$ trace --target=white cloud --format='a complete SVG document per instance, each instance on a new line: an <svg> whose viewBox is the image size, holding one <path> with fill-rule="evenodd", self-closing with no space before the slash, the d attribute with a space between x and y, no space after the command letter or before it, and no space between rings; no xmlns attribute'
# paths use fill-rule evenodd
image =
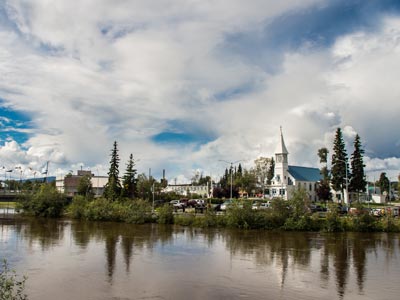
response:
<svg viewBox="0 0 400 300"><path fill-rule="evenodd" d="M246 167L258 156L272 156L279 136L279 125L283 128L292 164L317 165L317 149L324 146L330 147L335 129L343 127L347 143L351 146L355 133L359 133L369 156L398 156L400 136L393 128L398 128L398 119L400 87L397 83L400 68L400 20L394 17L386 18L381 30L373 32L359 32L340 37L331 48L316 49L306 46L284 54L284 60L279 72L271 75L258 66L224 52L224 40L228 34L253 31L284 13L309 7L325 1L254 1L251 5L242 1L149 1L103 1L80 1L78 5L70 1L36 1L29 4L25 1L9 0L7 4L9 15L19 29L0 28L0 96L10 108L27 112L33 117L33 135L22 145L6 145L0 149L13 162L36 163L49 159L59 173L81 166L100 169L106 173L112 142L117 139L121 153L121 168L131 152L137 160L140 171L151 169L156 173L167 167L167 178L191 179L191 170L198 168L214 176L226 167L217 160L241 160ZM169 129L170 121L184 120L183 124L193 123L192 132L211 133L215 140L200 146L191 145L159 146L150 139L153 135ZM244 92L230 95L229 100L221 101L215 96L235 90L243 86Z"/></svg>

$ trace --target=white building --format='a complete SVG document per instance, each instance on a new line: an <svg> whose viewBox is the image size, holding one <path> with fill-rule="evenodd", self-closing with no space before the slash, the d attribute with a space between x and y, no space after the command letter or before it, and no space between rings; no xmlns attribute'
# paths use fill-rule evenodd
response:
<svg viewBox="0 0 400 300"><path fill-rule="evenodd" d="M191 195L189 194L196 194L201 196L202 197L209 197L209 194L210 190L208 185L203 185L199 186L188 184L178 184L174 185L169 185L161 191L165 193L171 192L175 192L175 193L186 197Z"/></svg>
<svg viewBox="0 0 400 300"><path fill-rule="evenodd" d="M289 153L284 142L282 131L281 132L280 140L275 151L275 160L274 177L272 180L271 185L267 186L266 195L271 198L276 197L280 197L286 200L290 198L294 191L301 188L306 191L311 201L317 201L318 199L316 191L318 182L322 179L319 168L315 168L296 166L292 166L288 164L288 155Z"/></svg>

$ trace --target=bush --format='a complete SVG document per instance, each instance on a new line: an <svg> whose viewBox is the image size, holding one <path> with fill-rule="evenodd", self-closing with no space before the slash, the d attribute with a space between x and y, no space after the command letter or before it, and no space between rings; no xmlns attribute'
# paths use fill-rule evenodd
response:
<svg viewBox="0 0 400 300"><path fill-rule="evenodd" d="M194 222L196 218L196 216L192 214L187 214L183 215L179 215L175 216L174 221L175 224L183 226L189 226L193 225Z"/></svg>
<svg viewBox="0 0 400 300"><path fill-rule="evenodd" d="M25 282L27 278L25 276L21 279L18 278L15 271L11 271L8 267L6 260L4 260L0 272L0 300L25 300L29 298L24 294Z"/></svg>
<svg viewBox="0 0 400 300"><path fill-rule="evenodd" d="M324 224L323 229L328 232L339 232L344 230L342 221L338 212L336 204L330 204L329 207L328 211L326 215L326 219Z"/></svg>
<svg viewBox="0 0 400 300"><path fill-rule="evenodd" d="M255 228L254 223L255 225L255 213L256 213L251 207L251 203L245 203L245 205L241 205L237 202L234 202L233 204L228 207L226 214L226 222L227 226L232 227L244 229L248 229Z"/></svg>
<svg viewBox="0 0 400 300"><path fill-rule="evenodd" d="M157 218L157 223L162 224L173 224L174 222L173 210L172 206L167 203L166 203L158 209Z"/></svg>
<svg viewBox="0 0 400 300"><path fill-rule="evenodd" d="M124 201L120 200L115 201L111 201L105 198L100 198L90 201L85 204L83 200L79 197L76 198L76 203L72 203L70 208L71 216L75 215L75 216L94 221L109 221L124 222L136 224L141 224L153 221L152 220L151 207L148 202L140 199L136 200L128 200ZM80 211L83 210L83 213Z"/></svg>
<svg viewBox="0 0 400 300"><path fill-rule="evenodd" d="M20 198L19 203L24 213L42 217L50 217L52 218L61 216L67 204L67 200L65 196L58 192L54 186L47 184L42 184L39 189L32 194L28 194L24 195Z"/></svg>
<svg viewBox="0 0 400 300"><path fill-rule="evenodd" d="M68 207L67 210L67 214L71 217L77 219L83 219L85 216L86 211L88 203L88 202L84 196L81 196L79 195L74 197L71 203Z"/></svg>
<svg viewBox="0 0 400 300"><path fill-rule="evenodd" d="M123 205L123 208L126 208L126 213L122 220L128 223L138 224L142 224L153 221L152 220L152 209L149 203L149 202L139 199L138 200L134 200L133 202Z"/></svg>
<svg viewBox="0 0 400 300"><path fill-rule="evenodd" d="M316 220L307 215L301 217L297 218L293 217L289 217L286 221L283 227L285 230L306 231L316 231L320 229Z"/></svg>

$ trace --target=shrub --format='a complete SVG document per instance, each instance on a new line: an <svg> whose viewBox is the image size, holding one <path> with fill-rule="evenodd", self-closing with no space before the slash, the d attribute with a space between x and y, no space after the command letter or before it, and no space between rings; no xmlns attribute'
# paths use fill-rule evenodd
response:
<svg viewBox="0 0 400 300"><path fill-rule="evenodd" d="M319 229L318 223L314 219L307 215L297 218L293 217L289 217L286 221L283 227L286 230L307 231L315 231Z"/></svg>
<svg viewBox="0 0 400 300"><path fill-rule="evenodd" d="M145 201L141 199L137 199L130 203L129 202L124 205L122 205L122 208L125 209L126 213L123 217L123 221L130 223L137 224L143 224L151 221L152 219L152 209L149 203L150 202Z"/></svg>
<svg viewBox="0 0 400 300"><path fill-rule="evenodd" d="M255 211L252 210L251 205L247 205L241 206L238 202L234 202L233 204L228 207L226 214L226 220L227 226L232 227L246 229L254 228L254 219Z"/></svg>
<svg viewBox="0 0 400 300"><path fill-rule="evenodd" d="M20 198L20 205L24 212L24 213L42 217L60 217L62 214L67 203L66 197L57 191L57 190L54 186L47 184L42 184L39 189L32 194L28 194L24 195Z"/></svg>
<svg viewBox="0 0 400 300"><path fill-rule="evenodd" d="M191 214L187 214L183 215L179 215L175 216L174 221L175 224L185 226L189 226L193 225L194 222L196 218L195 215Z"/></svg>
<svg viewBox="0 0 400 300"><path fill-rule="evenodd" d="M79 195L74 197L70 205L68 206L67 211L68 215L73 218L78 219L83 219L85 216L86 211L88 203L84 196L81 196Z"/></svg>
<svg viewBox="0 0 400 300"><path fill-rule="evenodd" d="M6 260L4 260L2 266L0 270L0 300L25 300L29 298L24 294L25 282L27 278L25 276L20 279L17 276L15 272L9 269Z"/></svg>
<svg viewBox="0 0 400 300"><path fill-rule="evenodd" d="M174 222L173 210L172 206L168 204L165 204L158 209L157 218L157 223L162 224L173 224Z"/></svg>
<svg viewBox="0 0 400 300"><path fill-rule="evenodd" d="M351 225L351 226L350 230L360 232L369 232L376 231L377 229L376 222L374 217L367 213L362 213L362 214L350 217Z"/></svg>
<svg viewBox="0 0 400 300"><path fill-rule="evenodd" d="M326 215L326 219L324 224L323 229L328 232L339 232L344 230L342 221L338 212L336 204L331 203L330 205L329 203L328 211Z"/></svg>

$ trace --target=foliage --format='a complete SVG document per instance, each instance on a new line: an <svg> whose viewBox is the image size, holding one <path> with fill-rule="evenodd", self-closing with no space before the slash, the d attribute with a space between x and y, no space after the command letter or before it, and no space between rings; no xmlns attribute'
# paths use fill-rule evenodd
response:
<svg viewBox="0 0 400 300"><path fill-rule="evenodd" d="M130 154L129 161L128 161L126 170L123 179L123 184L122 195L129 198L133 199L136 193L136 186L137 182L136 175L137 171L138 170L134 169L135 163L133 158L133 154Z"/></svg>
<svg viewBox="0 0 400 300"><path fill-rule="evenodd" d="M0 300L25 300L29 298L24 293L25 284L27 277L23 276L20 280L15 272L15 271L9 269L7 262L4 259L0 271Z"/></svg>
<svg viewBox="0 0 400 300"><path fill-rule="evenodd" d="M289 200L289 204L291 208L291 217L295 220L297 220L301 218L310 214L310 208L309 210L310 202L310 201L306 191L304 189L300 188L294 192L291 199Z"/></svg>
<svg viewBox="0 0 400 300"><path fill-rule="evenodd" d="M140 199L137 200L128 202L127 205L126 215L124 217L122 221L129 223L136 224L142 224L147 223L152 221L152 209L150 203L144 200Z"/></svg>
<svg viewBox="0 0 400 300"><path fill-rule="evenodd" d="M318 155L320 159L320 163L322 163L326 164L327 162L327 157L329 152L327 148L324 147L318 150Z"/></svg>
<svg viewBox="0 0 400 300"><path fill-rule="evenodd" d="M48 184L42 184L38 190L30 194L22 195L20 199L19 198L21 208L23 209L24 213L42 217L60 217L62 214L67 203L66 197L58 192L54 185Z"/></svg>
<svg viewBox="0 0 400 300"><path fill-rule="evenodd" d="M319 228L317 224L315 224L315 222L313 218L312 218L308 215L303 215L302 217L296 218L292 216L286 219L284 226L283 224L283 229L291 231L291 230L302 231L315 231L319 230Z"/></svg>
<svg viewBox="0 0 400 300"><path fill-rule="evenodd" d="M275 162L273 158L271 158L271 162L267 173L267 184L270 185L274 176Z"/></svg>
<svg viewBox="0 0 400 300"><path fill-rule="evenodd" d="M246 205L247 203L245 205L241 204L237 201L236 200L233 204L228 207L226 214L226 220L227 226L232 227L247 229L254 228L253 224L254 222L254 212L251 207L251 205Z"/></svg>
<svg viewBox="0 0 400 300"><path fill-rule="evenodd" d="M336 131L334 142L332 159L331 178L331 182L333 187L336 191L343 190L345 186L346 180L346 173L348 178L350 178L350 174L348 172L347 154L346 151L341 129L339 127Z"/></svg>
<svg viewBox="0 0 400 300"><path fill-rule="evenodd" d="M108 174L108 181L105 187L104 195L108 200L115 201L120 196L121 192L121 185L119 179L119 163L120 159L119 158L117 146L117 142L115 140L113 147L111 151L110 168Z"/></svg>
<svg viewBox="0 0 400 300"><path fill-rule="evenodd" d="M137 184L137 196L138 198L151 200L152 198L152 186L154 181L152 178L148 178L144 173L138 175Z"/></svg>
<svg viewBox="0 0 400 300"><path fill-rule="evenodd" d="M158 209L157 214L157 223L162 224L173 224L174 222L173 207L167 203Z"/></svg>
<svg viewBox="0 0 400 300"><path fill-rule="evenodd" d="M91 180L91 175L83 175L79 180L77 188L78 195L84 196L89 198L93 197L93 188Z"/></svg>
<svg viewBox="0 0 400 300"><path fill-rule="evenodd" d="M381 193L386 192L388 193L389 191L389 181L388 177L387 177L385 172L382 172L378 181L378 186L380 187L381 191Z"/></svg>
<svg viewBox="0 0 400 300"><path fill-rule="evenodd" d="M68 207L67 210L67 214L71 217L75 219L83 219L85 216L86 206L87 208L88 203L87 199L83 196L82 195L78 195L73 198L71 203Z"/></svg>
<svg viewBox="0 0 400 300"><path fill-rule="evenodd" d="M330 185L329 180L323 180L318 184L316 192L319 199L322 200L331 200L332 198L331 188Z"/></svg>
<svg viewBox="0 0 400 300"><path fill-rule="evenodd" d="M319 183L317 187L316 193L317 193L319 199L324 200L331 200L332 198L331 188L330 183L330 178L328 169L326 163L327 165L327 156L329 152L327 148L322 148L318 150L318 155L320 158L320 163L324 164L321 168L320 172L322 176L322 180Z"/></svg>
<svg viewBox="0 0 400 300"><path fill-rule="evenodd" d="M364 167L363 158L364 151L361 146L361 142L358 133L355 138L354 145L354 151L351 156L351 170L352 176L349 185L349 190L356 192L365 192L367 183L365 179Z"/></svg>
<svg viewBox="0 0 400 300"><path fill-rule="evenodd" d="M340 216L338 211L337 204L331 202L328 206L328 211L326 215L326 219L324 223L323 229L328 232L338 232L343 231L343 228Z"/></svg>
<svg viewBox="0 0 400 300"><path fill-rule="evenodd" d="M147 223L152 221L151 206L149 202L140 199L136 200L118 200L111 202L105 198L99 198L89 201L88 201L81 196L75 196L67 211L72 218L84 219L94 221L112 221L139 224Z"/></svg>

